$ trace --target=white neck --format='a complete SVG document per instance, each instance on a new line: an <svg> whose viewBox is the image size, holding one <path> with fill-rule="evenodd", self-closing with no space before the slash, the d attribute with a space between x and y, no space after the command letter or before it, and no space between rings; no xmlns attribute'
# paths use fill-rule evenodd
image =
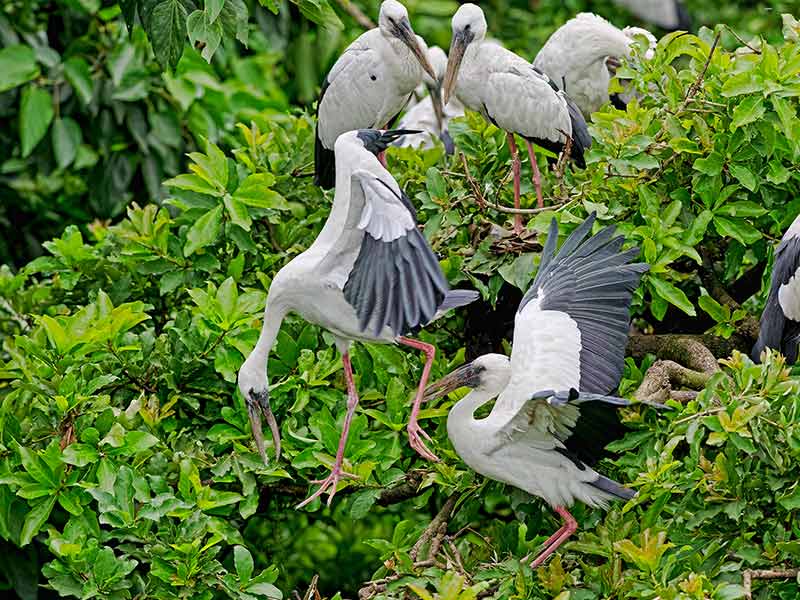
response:
<svg viewBox="0 0 800 600"><path fill-rule="evenodd" d="M477 409L491 400L496 395L489 391L477 389L469 393L452 407L448 415L447 424L448 436L459 455L469 464L468 458L464 456L470 453L470 448L476 447L476 433L484 429L488 425L489 418L479 420L474 418L474 414Z"/></svg>
<svg viewBox="0 0 800 600"><path fill-rule="evenodd" d="M256 345L242 366L239 373L240 387L243 387L245 392L249 392L251 388L257 391L262 391L268 389L267 361L271 350L275 343L282 322L287 312L280 302L271 302L269 298L264 313L264 322Z"/></svg>

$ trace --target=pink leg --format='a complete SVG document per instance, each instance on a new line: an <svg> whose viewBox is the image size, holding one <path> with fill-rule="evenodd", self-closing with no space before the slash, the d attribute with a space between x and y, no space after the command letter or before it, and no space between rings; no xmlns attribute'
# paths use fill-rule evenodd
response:
<svg viewBox="0 0 800 600"><path fill-rule="evenodd" d="M526 140L527 147L533 172L533 180L537 197L537 205L539 208L543 208L544 204L542 192L541 178L535 154L530 141Z"/></svg>
<svg viewBox="0 0 800 600"><path fill-rule="evenodd" d="M559 546L577 530L577 523L572 515L564 507L558 506L554 510L564 519L565 523L545 544L545 549L531 564L532 569L538 568Z"/></svg>
<svg viewBox="0 0 800 600"><path fill-rule="evenodd" d="M521 164L518 153L516 144L512 133L507 133L507 138L512 160L512 166L514 181L514 205L515 209L520 209L520 174ZM520 214L515 214L514 219L514 231L518 236L523 232L522 219Z"/></svg>
<svg viewBox="0 0 800 600"><path fill-rule="evenodd" d="M377 158L384 168L388 168L385 156L385 150L378 153Z"/></svg>
<svg viewBox="0 0 800 600"><path fill-rule="evenodd" d="M402 344L423 351L426 356L426 360L413 405L412 410L407 429L411 447L417 451L420 455L427 459L435 462L439 461L438 457L428 450L421 438L431 441L429 436L418 424L417 420L423 398L424 391L427 384L435 354L435 347L422 341L412 339L405 337L401 337L397 340Z"/></svg>
<svg viewBox="0 0 800 600"><path fill-rule="evenodd" d="M294 508L300 508L308 504L316 498L322 495L325 491L329 490L327 505L330 506L332 499L336 492L336 488L339 478L356 476L342 471L342 466L349 430L358 402L358 395L355 387L349 353L343 353L342 359L348 392L348 404L342 433L340 437L335 464L329 476L322 480L315 480L311 482L321 484L319 489Z"/></svg>

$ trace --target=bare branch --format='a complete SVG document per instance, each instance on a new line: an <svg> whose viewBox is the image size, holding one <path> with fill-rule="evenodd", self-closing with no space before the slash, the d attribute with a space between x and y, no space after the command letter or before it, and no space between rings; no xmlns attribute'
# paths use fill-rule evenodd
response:
<svg viewBox="0 0 800 600"><path fill-rule="evenodd" d="M337 4L362 27L367 30L375 28L376 24L365 14L360 9L360 8L348 0L336 0Z"/></svg>
<svg viewBox="0 0 800 600"><path fill-rule="evenodd" d="M752 600L752 579L783 579L796 578L800 573L800 569L794 568L792 569L758 570L745 570L743 576L744 595L746 600Z"/></svg>

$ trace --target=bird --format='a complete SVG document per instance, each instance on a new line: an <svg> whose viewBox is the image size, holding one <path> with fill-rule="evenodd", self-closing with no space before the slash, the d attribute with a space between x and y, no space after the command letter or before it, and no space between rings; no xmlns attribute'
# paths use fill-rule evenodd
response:
<svg viewBox="0 0 800 600"><path fill-rule="evenodd" d="M607 395L617 387L623 370L632 295L649 265L631 262L639 255L638 247L622 251L623 236L614 237L614 226L609 226L587 238L596 217L593 213L568 236L557 254L558 223L552 220L536 277L521 302L516 313L511 356L486 354L463 366L426 388L425 401L430 401L466 385L473 389L450 409L447 420L448 436L457 454L476 472L544 499L565 522L545 543L543 552L530 564L535 569L578 528L568 509L575 501L602 507L614 499L630 500L636 493L592 469L608 442L623 433L616 409L632 404L626 399ZM496 398L489 416L477 420L473 414L479 407Z"/></svg>
<svg viewBox="0 0 800 600"><path fill-rule="evenodd" d="M619 95L609 96L609 83L621 64L620 59L630 56L634 35L641 34L648 39L649 47L645 55L646 60L652 58L656 43L655 37L646 30L634 27L618 28L603 18L591 13L579 13L554 32L535 57L533 65L547 75L552 81L560 82L586 119L611 99L618 108L625 107Z"/></svg>
<svg viewBox="0 0 800 600"><path fill-rule="evenodd" d="M422 80L423 69L433 80L437 77L427 58L427 46L422 38L413 33L405 6L395 0L385 0L380 7L378 27L364 33L348 46L329 71L322 85L317 105L317 118L315 144L315 184L325 189L333 188L335 181L335 160L334 145L340 134L353 130L377 128L381 129L394 122Z"/></svg>
<svg viewBox="0 0 800 600"><path fill-rule="evenodd" d="M781 351L789 364L796 364L798 357L798 347L800 343L800 214L788 228L775 251L771 277L771 283L766 303L760 321L759 335L751 353L752 360L760 363L760 355L766 347Z"/></svg>
<svg viewBox="0 0 800 600"><path fill-rule="evenodd" d="M330 214L319 235L308 249L293 259L276 274L268 291L262 329L256 345L238 372L238 387L246 402L254 439L262 459L266 460L261 424L261 413L271 426L278 459L280 455L280 434L270 407L267 368L267 359L285 315L291 311L328 330L341 354L348 393L347 411L334 466L326 479L314 482L321 484L318 490L297 507L303 506L329 489L328 505L332 500L339 478L349 476L341 470L351 421L358 403L358 395L354 384L349 349L353 341L403 345L422 351L426 358L407 429L411 446L425 458L434 461L439 459L428 450L421 438L430 439L416 422L435 353L433 345L408 337L448 310L467 304L477 299L479 293L469 290L449 290L448 283L430 246L418 228L414 206L376 156L400 136L418 131L361 129L340 135L335 144L336 162L336 189Z"/></svg>
<svg viewBox="0 0 800 600"><path fill-rule="evenodd" d="M584 118L575 103L545 74L521 57L497 44L485 41L487 26L483 11L475 4L468 3L460 6L452 18L452 37L443 89L445 106L453 92L468 109L481 113L484 118L506 132L511 155L514 178L514 206L519 209L520 162L513 134L518 134L525 139L530 157L538 206L543 207L541 180L532 142L557 154L571 142L571 157L580 168L585 167L584 152L591 146L591 138ZM520 213L515 216L515 232L519 234L522 230Z"/></svg>
<svg viewBox="0 0 800 600"><path fill-rule="evenodd" d="M691 27L691 20L685 5L681 0L614 0L616 4L627 9L634 15L644 21L670 31L677 30L689 31Z"/></svg>
<svg viewBox="0 0 800 600"><path fill-rule="evenodd" d="M444 51L436 45L428 49L428 60L437 76L435 80L430 79L427 74L423 74L423 91L418 90L421 100L410 105L398 123L398 129L418 129L423 131L419 134L403 136L394 144L401 147L430 148L434 146L433 137L439 137L444 145L447 155L452 155L454 151L454 143L447 129L448 120L464 115L464 108L456 98L452 98L445 108L442 104L442 86L447 64L447 57ZM424 98L425 88L428 93Z"/></svg>

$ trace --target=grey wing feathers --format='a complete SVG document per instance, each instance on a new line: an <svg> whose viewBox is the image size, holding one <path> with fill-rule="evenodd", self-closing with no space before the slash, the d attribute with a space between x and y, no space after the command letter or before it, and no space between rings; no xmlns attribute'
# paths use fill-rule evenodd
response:
<svg viewBox="0 0 800 600"><path fill-rule="evenodd" d="M415 332L433 319L448 293L448 284L436 258L424 237L417 228L409 207L413 209L409 199L378 179L393 200L408 211L413 225L401 236L389 241L373 237L368 223L358 255L343 290L346 299L355 309L362 331L370 327L376 336L387 325L396 336ZM365 193L371 192L365 188Z"/></svg>
<svg viewBox="0 0 800 600"><path fill-rule="evenodd" d="M577 105L565 94L569 114L572 127L572 139L571 156L578 167L585 168L586 164L584 154L591 146L592 140L586 121Z"/></svg>
<svg viewBox="0 0 800 600"><path fill-rule="evenodd" d="M797 359L797 343L793 336L786 336L787 320L779 301L779 293L780 287L788 282L795 274L800 264L800 238L793 236L786 236L776 248L769 294L760 321L760 329L758 338L751 354L753 360L759 362L761 353L766 347L779 350L793 362ZM791 342L786 345L785 341Z"/></svg>
<svg viewBox="0 0 800 600"><path fill-rule="evenodd" d="M520 304L520 311L532 300L541 295L539 309L565 312L577 323L581 336L580 365L580 388L582 392L605 394L616 388L622 373L629 326L629 309L633 293L648 265L643 263L631 263L640 252L635 248L621 252L622 236L614 237L614 227L609 227L586 239L596 218L593 214L570 234L556 255L555 244L558 233L557 223L553 220L543 254L540 268L533 283Z"/></svg>
<svg viewBox="0 0 800 600"><path fill-rule="evenodd" d="M448 291L444 299L438 307L438 312L442 313L449 310L470 304L479 298L479 292L471 290L462 290L452 290Z"/></svg>

